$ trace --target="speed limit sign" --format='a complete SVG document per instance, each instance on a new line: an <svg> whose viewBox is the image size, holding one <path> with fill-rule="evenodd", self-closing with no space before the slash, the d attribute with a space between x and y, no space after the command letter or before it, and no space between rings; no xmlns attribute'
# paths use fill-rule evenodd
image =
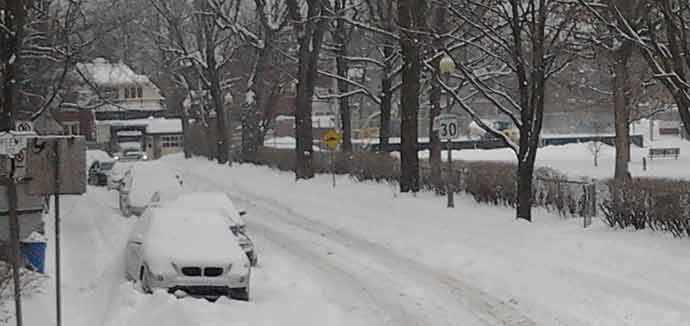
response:
<svg viewBox="0 0 690 326"><path fill-rule="evenodd" d="M458 139L460 136L459 128L458 124L458 120L456 116L451 114L444 114L439 116L434 119L434 130L437 131L441 140L449 140Z"/></svg>

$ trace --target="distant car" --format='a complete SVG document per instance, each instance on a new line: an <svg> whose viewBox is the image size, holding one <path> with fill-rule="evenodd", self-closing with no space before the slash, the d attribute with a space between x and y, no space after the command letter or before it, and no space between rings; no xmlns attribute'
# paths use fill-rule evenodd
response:
<svg viewBox="0 0 690 326"><path fill-rule="evenodd" d="M251 269L250 263L238 244L230 228L230 224L225 216L207 211L173 209L156 207L150 209L137 221L128 240L125 256L126 266L126 277L130 280L139 281L143 291L150 293L156 289L162 289L179 297L188 295L210 299L226 296L245 301L249 300Z"/></svg>
<svg viewBox="0 0 690 326"><path fill-rule="evenodd" d="M139 149L126 149L121 152L117 153L115 156L116 159L120 161L144 161L148 160L148 157L146 153Z"/></svg>
<svg viewBox="0 0 690 326"><path fill-rule="evenodd" d="M171 208L190 209L197 211L211 211L226 217L231 226L231 229L238 240L240 247L244 250L253 267L258 264L258 256L253 242L247 232L246 223L242 217L247 212L236 209L232 201L225 193L219 192L197 192L184 194L173 201L161 203L163 207Z"/></svg>
<svg viewBox="0 0 690 326"><path fill-rule="evenodd" d="M123 216L128 217L132 215L140 216L148 206L154 203L171 201L179 197L183 192L183 182L181 176L174 171L153 162L139 162L134 164L125 172L119 181L117 188L119 195L119 206Z"/></svg>
<svg viewBox="0 0 690 326"><path fill-rule="evenodd" d="M115 164L116 160L104 151L96 150L87 150L87 168L88 173L87 178L88 185L100 186L104 186L108 185L110 175Z"/></svg>

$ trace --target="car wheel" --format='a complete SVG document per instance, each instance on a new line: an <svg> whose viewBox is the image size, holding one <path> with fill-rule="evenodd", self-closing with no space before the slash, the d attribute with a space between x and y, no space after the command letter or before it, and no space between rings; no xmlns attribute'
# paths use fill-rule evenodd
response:
<svg viewBox="0 0 690 326"><path fill-rule="evenodd" d="M230 298L233 299L243 301L249 301L250 297L249 292L249 287L244 287L246 288L241 288L231 289L230 294Z"/></svg>
<svg viewBox="0 0 690 326"><path fill-rule="evenodd" d="M151 294L152 292L150 285L150 273L146 267L142 266L140 269L140 279L142 291L147 294Z"/></svg>

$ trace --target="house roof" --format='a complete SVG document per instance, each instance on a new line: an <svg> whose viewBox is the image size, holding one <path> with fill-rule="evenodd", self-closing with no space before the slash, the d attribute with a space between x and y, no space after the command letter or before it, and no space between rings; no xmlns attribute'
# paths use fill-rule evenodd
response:
<svg viewBox="0 0 690 326"><path fill-rule="evenodd" d="M107 120L97 121L97 124L102 125L108 125L122 127L126 126L139 127L146 127L146 134L177 134L182 133L182 124L180 119L154 118L150 118L148 119L116 120Z"/></svg>
<svg viewBox="0 0 690 326"><path fill-rule="evenodd" d="M146 84L155 87L151 82L147 76L135 73L130 67L123 63L111 63L106 60L101 58L97 58L90 63L81 63L77 64L77 69L87 77L94 83L100 86L117 86L137 84Z"/></svg>

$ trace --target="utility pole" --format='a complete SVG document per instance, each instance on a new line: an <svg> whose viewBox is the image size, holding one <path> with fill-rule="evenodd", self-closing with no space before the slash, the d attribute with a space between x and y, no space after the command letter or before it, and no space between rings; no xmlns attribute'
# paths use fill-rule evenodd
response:
<svg viewBox="0 0 690 326"><path fill-rule="evenodd" d="M18 73L18 69L23 38L23 28L25 23L26 11L24 0L6 0L5 5L5 10L2 23L10 30L0 35L3 46L0 52L0 59L4 65L2 84L2 119L4 123L1 127L2 131L9 132L15 128L15 116L16 110L14 101L16 97L16 88ZM22 264L19 243L19 227L17 207L18 203L17 188L15 177L16 166L13 153L0 153L6 154L10 162L10 171L5 183L7 188L8 211L10 234L10 255L13 273L14 295L16 322L17 326L23 326L20 269Z"/></svg>

